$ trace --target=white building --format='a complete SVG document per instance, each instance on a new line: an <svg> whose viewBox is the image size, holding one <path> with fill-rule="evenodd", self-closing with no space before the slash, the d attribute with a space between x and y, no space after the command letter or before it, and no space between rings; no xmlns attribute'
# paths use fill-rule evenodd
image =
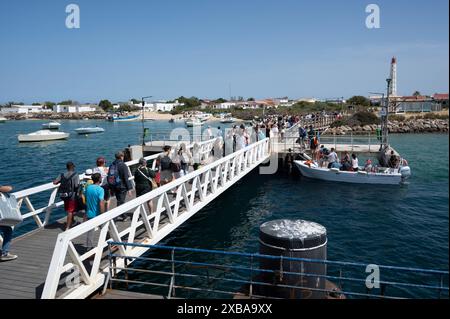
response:
<svg viewBox="0 0 450 319"><path fill-rule="evenodd" d="M178 100L173 103L169 103L166 101L146 102L145 103L144 107L144 111L157 112L169 112L173 110L175 108L179 106L183 106L184 104L183 103L179 103ZM142 108L142 104L134 104L135 108L136 107Z"/></svg>
<svg viewBox="0 0 450 319"><path fill-rule="evenodd" d="M214 106L216 110L217 109L230 109L236 107L237 104L234 102L222 102L224 103L219 103Z"/></svg>
<svg viewBox="0 0 450 319"><path fill-rule="evenodd" d="M95 112L97 108L90 105L55 105L53 108L53 112L58 113L72 113L91 112Z"/></svg>
<svg viewBox="0 0 450 319"><path fill-rule="evenodd" d="M5 107L0 110L0 113L5 114L25 114L36 113L51 112L51 110L48 110L44 109L44 105L13 105L10 107Z"/></svg>

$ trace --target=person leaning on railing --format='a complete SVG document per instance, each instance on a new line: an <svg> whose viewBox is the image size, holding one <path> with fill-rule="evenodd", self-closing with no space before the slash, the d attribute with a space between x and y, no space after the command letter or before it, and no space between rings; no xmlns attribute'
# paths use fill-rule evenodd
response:
<svg viewBox="0 0 450 319"><path fill-rule="evenodd" d="M2 247L0 251L0 262L10 261L16 259L18 256L10 253L9 250L11 244L13 231L13 228L9 226L4 226L0 225L0 234L3 239ZM0 186L0 193L8 193L12 191L12 187L10 186Z"/></svg>

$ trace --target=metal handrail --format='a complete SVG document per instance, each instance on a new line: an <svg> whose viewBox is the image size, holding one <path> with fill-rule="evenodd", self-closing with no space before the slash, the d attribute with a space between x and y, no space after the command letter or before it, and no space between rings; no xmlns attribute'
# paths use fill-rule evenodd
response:
<svg viewBox="0 0 450 319"><path fill-rule="evenodd" d="M172 263L172 271L133 268L127 267L127 272L152 274L162 276L168 276L172 278L181 277L199 279L215 280L219 283L232 283L244 285L249 285L248 296L259 297L252 293L252 286L264 286L304 290L331 293L331 292L347 296L366 297L372 297L386 299L395 299L404 297L392 296L385 296L386 287L438 290L440 298L442 290L448 293L449 288L443 286L443 276L448 277L449 271L416 268L379 265L379 269L412 272L440 276L441 282L439 286L380 280L375 282L382 288L379 296L368 293L360 293L342 289L342 281L353 283L366 283L366 279L342 276L342 266L359 267L365 268L368 264L351 262L342 262L312 259L245 253L168 246L133 244L129 244L121 242L110 242L108 246L145 246L149 249L167 251L171 253L171 259L140 257L136 260L145 261L156 261L160 263ZM341 289L337 292L333 289L324 289L308 287L303 285L294 285L281 282L275 283L262 282L254 277L252 273L261 273L279 275L280 269L254 269L253 264L255 259L265 259L304 263L325 264L329 266L339 266L340 276L324 275L302 272L297 272L282 270L283 275L320 278L332 281L339 281ZM224 256L234 256L252 260L250 266L232 265L220 265L215 263L178 260L173 257L177 251L183 252L207 254L214 254ZM224 270L228 274L233 271L245 271L251 275L248 280L242 279L217 277L208 273L204 275L182 272L175 272L174 263L181 265L199 267L206 269ZM170 288L193 290L205 292L215 292L236 295L236 291L227 291L212 289L199 288L196 283L196 287L180 286L174 285L171 280ZM142 285L153 285L146 276L146 281L111 278L114 282L134 283ZM113 253L110 248L110 261L122 258L132 258L134 257ZM110 265L117 270L124 270L126 269ZM170 287L159 283L155 285L162 287ZM258 296L262 298L271 296Z"/></svg>
<svg viewBox="0 0 450 319"><path fill-rule="evenodd" d="M145 247L163 250L172 250L189 252L193 252L226 255L244 257L259 257L261 258L278 260L279 256L250 253L221 251L196 248L190 248L170 246L154 245L149 245L138 243L116 242L112 241L108 244L115 245L119 245L137 247ZM347 262L316 259L301 258L293 257L283 257L283 260L324 264L346 266L365 267L369 264L358 262ZM449 275L449 270L438 270L418 268L381 265L376 264L380 269L404 271L418 272L430 274L445 275Z"/></svg>

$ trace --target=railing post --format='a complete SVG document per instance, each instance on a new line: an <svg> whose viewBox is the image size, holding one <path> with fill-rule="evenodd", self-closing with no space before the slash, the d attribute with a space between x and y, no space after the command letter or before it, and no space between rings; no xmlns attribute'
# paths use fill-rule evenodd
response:
<svg viewBox="0 0 450 319"><path fill-rule="evenodd" d="M354 143L353 138L353 132L351 132L351 149L353 152L353 147Z"/></svg>

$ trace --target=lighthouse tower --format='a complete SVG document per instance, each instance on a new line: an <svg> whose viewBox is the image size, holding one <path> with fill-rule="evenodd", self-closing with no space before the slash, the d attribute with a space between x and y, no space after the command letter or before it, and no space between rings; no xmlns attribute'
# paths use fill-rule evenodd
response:
<svg viewBox="0 0 450 319"><path fill-rule="evenodd" d="M392 80L390 90L390 96L397 96L397 61L396 57L393 57L391 63L390 77Z"/></svg>

